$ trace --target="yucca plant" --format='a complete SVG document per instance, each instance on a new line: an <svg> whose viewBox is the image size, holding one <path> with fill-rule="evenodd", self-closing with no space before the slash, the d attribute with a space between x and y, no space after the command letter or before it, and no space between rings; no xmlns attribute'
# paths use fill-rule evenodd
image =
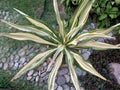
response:
<svg viewBox="0 0 120 90"><path fill-rule="evenodd" d="M14 9L21 14L28 20L37 27L26 26L18 25L2 20L0 21L4 23L5 23L15 28L20 31L24 31L23 32L11 33L0 33L0 36L4 36L10 38L18 40L30 40L40 44L50 45L49 50L47 50L44 52L38 54L30 61L13 77L12 81L18 78L25 73L30 70L42 64L46 59L52 55L52 60L49 64L47 70L49 70L49 69L54 62L54 66L50 73L48 80L48 90L54 90L54 84L56 77L58 71L63 61L65 61L68 66L71 78L72 81L76 89L76 90L80 90L79 82L77 76L74 66L74 62L77 62L80 67L86 71L104 80L108 80L105 78L94 69L94 67L79 54L78 51L82 49L83 48L92 48L96 50L116 49L120 49L119 45L113 45L101 42L97 42L96 39L97 38L102 38L113 39L115 38L107 35L105 35L112 31L116 27L120 25L120 24L115 25L107 29L100 29L94 30L87 32L81 33L82 29L86 22L89 14L89 12L95 0L83 0L77 9L69 22L69 25L66 29L64 26L63 20L61 20L58 8L57 0L53 0L53 4L56 17L58 24L58 32L55 28L55 30L51 27L39 21L35 20L31 18L26 14L17 9Z"/></svg>

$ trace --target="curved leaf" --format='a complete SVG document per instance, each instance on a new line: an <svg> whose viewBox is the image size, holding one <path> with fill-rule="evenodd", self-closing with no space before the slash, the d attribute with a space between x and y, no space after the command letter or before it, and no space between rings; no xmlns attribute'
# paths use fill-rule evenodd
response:
<svg viewBox="0 0 120 90"><path fill-rule="evenodd" d="M54 52L56 49L52 49L54 50L49 50L42 53L37 54L32 60L31 59L29 63L28 63L21 69L20 70L12 79L11 81L12 81L18 78L25 73L30 70L34 68L34 64L36 64L42 57L46 57L50 54ZM45 60L41 60L41 64L43 61Z"/></svg>
<svg viewBox="0 0 120 90"><path fill-rule="evenodd" d="M82 28L86 22L89 14L89 10L90 11L93 4L95 0L84 0L83 2L77 11L76 16L75 14L76 18L75 16L73 23L72 22L72 26L69 33L68 32L67 36L72 38L77 34L80 29L82 29ZM78 24L76 27L75 24L77 20L79 20L78 23Z"/></svg>
<svg viewBox="0 0 120 90"><path fill-rule="evenodd" d="M36 42L36 43L47 44L51 45L56 46L55 44L45 40L33 34L28 33L24 33L20 32L21 33L0 33L0 36L4 36L10 38L18 40L30 40Z"/></svg>
<svg viewBox="0 0 120 90"><path fill-rule="evenodd" d="M54 65L54 67L51 72L48 79L48 90L54 90L54 85L56 77L58 70L60 67L62 63L63 55L63 53L59 53L61 54L58 56Z"/></svg>
<svg viewBox="0 0 120 90"><path fill-rule="evenodd" d="M117 27L120 26L120 23L119 23L115 25L114 25L107 29L97 29L94 31L93 29L93 31L97 33L108 34L109 33Z"/></svg>
<svg viewBox="0 0 120 90"><path fill-rule="evenodd" d="M83 0L82 2L78 7L72 17L70 21L71 27L71 31L75 26L76 28L76 23L78 23L78 19L81 13L82 13L82 9L83 11L84 9L89 1L90 0Z"/></svg>
<svg viewBox="0 0 120 90"><path fill-rule="evenodd" d="M68 62L68 66L70 73L71 79L74 85L76 90L80 90L79 82L77 76L75 69L73 65L73 64L72 60L73 62L73 57L72 56L68 50L65 50L67 55L67 59L69 63Z"/></svg>
<svg viewBox="0 0 120 90"><path fill-rule="evenodd" d="M48 72L50 68L55 61L58 56L63 49L63 46L60 45L60 47L59 45L54 55L53 54L53 58L52 60L48 65L47 70Z"/></svg>
<svg viewBox="0 0 120 90"><path fill-rule="evenodd" d="M82 41L89 40L96 38L102 38L115 39L115 38L104 34L98 33L83 33L81 34L76 38L72 41L71 40L70 44L77 45L78 43Z"/></svg>
<svg viewBox="0 0 120 90"><path fill-rule="evenodd" d="M48 34L38 29L28 26L24 26L15 24L4 20L1 20L2 22L7 24L11 26L12 27L16 28L18 30L29 32L38 34L44 36L42 35L48 36Z"/></svg>
<svg viewBox="0 0 120 90"><path fill-rule="evenodd" d="M96 50L101 50L114 49L120 49L120 47L117 47L120 45L113 45L101 42L99 42L92 40L93 41L83 42L82 42L75 47L79 47L80 49L80 47L85 48L92 48Z"/></svg>
<svg viewBox="0 0 120 90"><path fill-rule="evenodd" d="M73 56L77 62L80 66L82 68L86 71L104 80L108 80L105 78L97 72L94 68L90 63L83 59L83 57L73 52L71 52Z"/></svg>
<svg viewBox="0 0 120 90"><path fill-rule="evenodd" d="M58 8L57 0L53 0L54 9L56 16L57 21L59 26L59 31L63 39L64 39L65 35L64 26L62 20L61 20Z"/></svg>
<svg viewBox="0 0 120 90"><path fill-rule="evenodd" d="M58 39L57 41L56 39L51 32L45 30L34 28L29 26L25 26L19 25L9 22L5 21L6 20L1 20L2 22L7 24L11 26L12 27L17 28L15 29L23 31L37 34L45 37L46 36L51 38L55 41L59 43Z"/></svg>
<svg viewBox="0 0 120 90"><path fill-rule="evenodd" d="M26 14L19 10L15 8L13 9L15 10L25 17L27 19L33 24L36 26L46 30L53 33L55 36L55 34L52 29L49 28L48 25L47 25L42 22L35 20L31 18Z"/></svg>

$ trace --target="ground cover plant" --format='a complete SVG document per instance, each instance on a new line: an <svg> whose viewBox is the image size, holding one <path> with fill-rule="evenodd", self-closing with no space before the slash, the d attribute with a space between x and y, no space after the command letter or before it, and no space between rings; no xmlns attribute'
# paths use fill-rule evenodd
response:
<svg viewBox="0 0 120 90"><path fill-rule="evenodd" d="M105 78L95 70L93 66L81 56L81 55L77 52L83 48L92 48L96 50L116 49L120 49L119 45L113 45L101 42L98 42L94 40L97 38L101 38L114 39L116 38L106 35L108 33L115 29L115 27L119 26L120 24L117 24L107 29L101 29L95 30L88 32L83 32L82 34L82 29L86 22L90 11L93 4L95 0L83 0L78 7L75 12L71 19L67 28L65 28L63 21L60 16L58 8L57 0L53 0L53 4L56 17L58 24L58 28L54 29L40 21L33 19L29 16L21 11L15 8L14 9L21 14L33 24L35 25L34 27L30 26L26 26L14 24L15 23L8 22L4 20L1 20L1 22L5 23L15 28L22 32L12 33L0 33L0 36L4 36L10 38L22 41L23 40L30 40L34 42L42 44L49 45L49 50L46 51L38 54L15 75L11 81L15 80L28 71L42 64L48 57L53 56L52 58L53 58L51 62L49 63L47 71L48 71L52 64L55 62L54 66L49 76L48 83L48 90L54 90L54 84L58 70L60 67L63 61L65 61L68 66L70 73L71 79L76 89L76 90L80 90L79 82L77 76L76 72L74 68L74 64L76 61L81 68L90 73L104 80L108 80Z"/></svg>
<svg viewBox="0 0 120 90"><path fill-rule="evenodd" d="M120 14L120 10L119 12L120 8L119 6L120 4L117 0L96 0L95 4L93 6L93 12L91 16L95 21L99 27L103 28L104 27L108 27L118 22L119 22Z"/></svg>

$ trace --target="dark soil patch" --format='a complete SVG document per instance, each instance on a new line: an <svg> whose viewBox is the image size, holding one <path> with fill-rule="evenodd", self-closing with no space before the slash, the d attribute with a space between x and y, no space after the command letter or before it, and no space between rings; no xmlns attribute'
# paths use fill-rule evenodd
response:
<svg viewBox="0 0 120 90"><path fill-rule="evenodd" d="M109 63L113 62L118 63L120 63L120 50L108 50L104 51L94 51L92 55L90 57L90 61L98 72L100 73L109 80L111 81L109 82L107 82L100 79L90 74L88 74L84 77L82 81L83 81L83 85L85 88L85 90L120 90L120 84L119 86L115 80L114 80L112 75L110 73ZM120 43L120 36L118 36L116 41L113 42L112 40L111 43L116 44Z"/></svg>

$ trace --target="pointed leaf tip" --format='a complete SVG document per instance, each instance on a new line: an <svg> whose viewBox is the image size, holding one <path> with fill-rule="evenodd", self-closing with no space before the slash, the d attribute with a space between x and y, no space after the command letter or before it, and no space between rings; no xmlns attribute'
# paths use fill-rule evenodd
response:
<svg viewBox="0 0 120 90"><path fill-rule="evenodd" d="M28 16L28 15L19 10L15 8L12 8L19 13L24 16Z"/></svg>

